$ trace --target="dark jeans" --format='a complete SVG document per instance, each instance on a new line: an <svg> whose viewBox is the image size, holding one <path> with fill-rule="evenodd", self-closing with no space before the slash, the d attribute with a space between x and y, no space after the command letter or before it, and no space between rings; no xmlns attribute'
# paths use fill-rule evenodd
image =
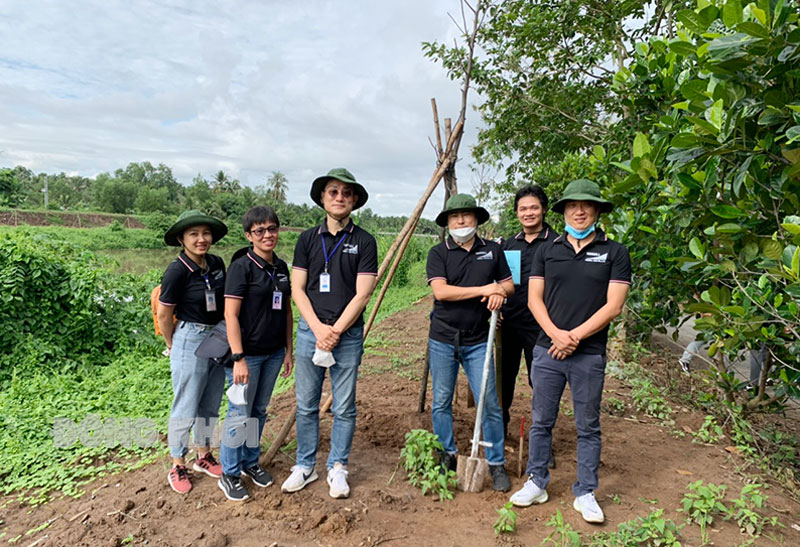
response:
<svg viewBox="0 0 800 547"><path fill-rule="evenodd" d="M544 347L534 346L532 376L534 394L532 404L532 422L529 439L529 458L527 466L527 473L539 488L545 489L550 481L548 462L551 450L552 430L558 415L560 400L567 382L569 383L573 401L574 414L577 431L577 481L573 485L573 493L577 497L594 491L598 486L597 471L599 466L601 450L600 408L605 374L606 356L598 354L574 354L561 361L551 358Z"/></svg>
<svg viewBox="0 0 800 547"><path fill-rule="evenodd" d="M533 347L539 332L533 329L520 329L509 322L503 324L500 331L502 348L501 357L501 391L504 431L507 438L507 430L510 419L510 408L513 401L520 365L521 358L524 354L527 370L527 378L530 386Z"/></svg>

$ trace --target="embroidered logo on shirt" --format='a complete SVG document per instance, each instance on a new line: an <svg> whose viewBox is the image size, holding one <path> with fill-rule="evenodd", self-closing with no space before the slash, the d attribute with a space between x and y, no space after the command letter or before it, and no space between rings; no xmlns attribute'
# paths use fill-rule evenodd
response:
<svg viewBox="0 0 800 547"><path fill-rule="evenodd" d="M358 245L344 243L343 246L342 253L347 254L358 254Z"/></svg>
<svg viewBox="0 0 800 547"><path fill-rule="evenodd" d="M224 276L224 272L221 270L217 270L213 272L214 279L220 279Z"/></svg>
<svg viewBox="0 0 800 547"><path fill-rule="evenodd" d="M493 252L491 251L487 251L485 252L476 252L476 260L492 260L493 258Z"/></svg>
<svg viewBox="0 0 800 547"><path fill-rule="evenodd" d="M279 282L288 281L288 277L284 274L279 273L278 275L277 273L277 279Z"/></svg>
<svg viewBox="0 0 800 547"><path fill-rule="evenodd" d="M586 257L585 262L601 263L605 263L608 257L608 253L604 253L602 254L594 252L588 252Z"/></svg>

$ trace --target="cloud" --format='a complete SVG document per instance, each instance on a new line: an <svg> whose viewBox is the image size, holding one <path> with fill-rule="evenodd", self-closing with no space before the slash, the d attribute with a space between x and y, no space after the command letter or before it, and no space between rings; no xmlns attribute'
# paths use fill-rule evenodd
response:
<svg viewBox="0 0 800 547"><path fill-rule="evenodd" d="M443 70L422 55L421 41L452 41L457 32L447 13L458 13L458 0L409 0L405 2L333 1L273 2L43 2L9 3L0 9L5 43L0 62L0 114L6 123L0 138L0 165L24 165L36 171L77 173L90 176L138 161L168 164L178 179L187 184L199 172L209 176L221 168L250 186L262 184L274 169L288 176L290 201L311 203L307 192L312 179L335 166L347 166L371 191L370 207L379 214L409 214L435 168L435 158L428 139L433 137L430 98L436 96L441 116L457 117L460 98L459 83L449 81ZM473 113L461 150L464 157L474 139L476 117ZM433 218L441 204L439 196L425 214ZM459 174L467 182L466 161L461 161Z"/></svg>

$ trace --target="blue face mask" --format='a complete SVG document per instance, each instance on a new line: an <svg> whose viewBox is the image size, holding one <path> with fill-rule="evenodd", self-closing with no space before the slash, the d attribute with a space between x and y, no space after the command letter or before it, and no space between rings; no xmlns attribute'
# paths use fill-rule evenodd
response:
<svg viewBox="0 0 800 547"><path fill-rule="evenodd" d="M585 239L587 237L595 231L595 223L594 223L586 229L582 231L577 230L567 223L565 221L565 228L568 234L579 240Z"/></svg>

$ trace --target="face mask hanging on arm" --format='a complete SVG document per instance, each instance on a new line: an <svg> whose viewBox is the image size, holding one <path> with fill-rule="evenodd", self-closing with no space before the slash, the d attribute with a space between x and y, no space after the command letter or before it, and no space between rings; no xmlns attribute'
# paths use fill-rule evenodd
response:
<svg viewBox="0 0 800 547"><path fill-rule="evenodd" d="M449 232L450 234L457 243L467 243L475 234L478 228L474 227L467 227L454 229L450 229Z"/></svg>
<svg viewBox="0 0 800 547"><path fill-rule="evenodd" d="M577 230L567 223L565 223L565 228L568 234L573 236L575 239L580 240L584 239L588 236L595 231L595 223L594 223L586 229L582 231Z"/></svg>

